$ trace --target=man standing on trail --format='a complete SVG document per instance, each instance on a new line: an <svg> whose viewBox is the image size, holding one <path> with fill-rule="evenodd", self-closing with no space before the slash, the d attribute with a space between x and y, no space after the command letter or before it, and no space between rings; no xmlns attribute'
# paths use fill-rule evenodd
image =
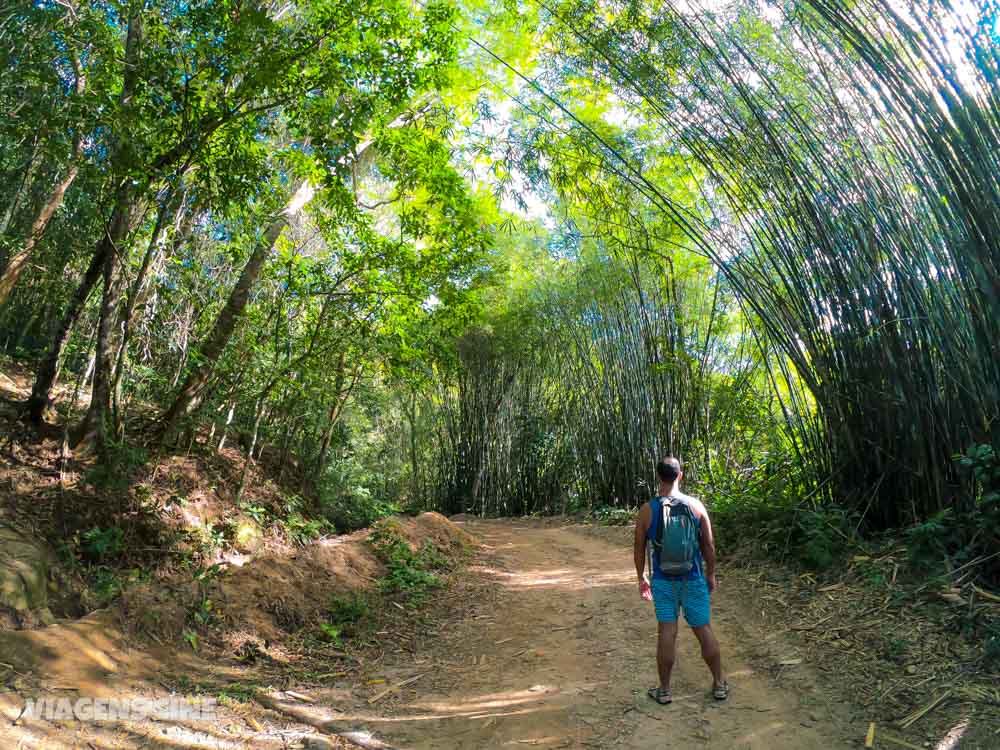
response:
<svg viewBox="0 0 1000 750"><path fill-rule="evenodd" d="M656 465L659 484L657 495L640 509L635 526L634 558L641 598L653 601L658 625L657 661L660 685L647 691L650 697L662 705L671 703L670 679L674 663L679 610L683 609L685 618L700 642L702 655L713 676L713 697L718 700L727 700L730 690L722 672L720 647L710 625L710 595L716 588L716 556L710 520L704 505L697 499L680 492L679 485L684 473L677 458L666 457ZM645 573L648 543L651 547L651 584Z"/></svg>

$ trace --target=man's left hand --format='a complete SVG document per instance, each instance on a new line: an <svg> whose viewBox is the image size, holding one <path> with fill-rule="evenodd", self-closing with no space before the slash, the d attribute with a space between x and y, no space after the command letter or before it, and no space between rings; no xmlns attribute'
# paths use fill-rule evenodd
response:
<svg viewBox="0 0 1000 750"><path fill-rule="evenodd" d="M648 580L644 579L639 582L639 590L641 597L644 601L652 601L652 594L650 585Z"/></svg>

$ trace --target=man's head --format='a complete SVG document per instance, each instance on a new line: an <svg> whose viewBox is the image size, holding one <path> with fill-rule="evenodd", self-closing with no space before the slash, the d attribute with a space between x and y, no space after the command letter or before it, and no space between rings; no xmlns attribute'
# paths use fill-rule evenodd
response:
<svg viewBox="0 0 1000 750"><path fill-rule="evenodd" d="M672 485L683 476L680 463L677 459L671 456L667 456L659 461L656 467L658 479L665 484Z"/></svg>

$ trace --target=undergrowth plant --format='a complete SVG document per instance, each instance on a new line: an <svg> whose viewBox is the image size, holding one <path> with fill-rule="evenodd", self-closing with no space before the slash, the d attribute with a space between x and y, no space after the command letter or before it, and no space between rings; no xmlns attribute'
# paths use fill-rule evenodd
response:
<svg viewBox="0 0 1000 750"><path fill-rule="evenodd" d="M710 483L699 489L711 515L718 547L725 554L741 548L781 561L792 560L810 569L821 571L830 569L843 559L856 540L857 517L848 510L832 503L813 499L822 487L811 487L806 465L787 456L780 459L772 458L769 464L760 467L747 477L719 471Z"/></svg>
<svg viewBox="0 0 1000 750"><path fill-rule="evenodd" d="M86 560L92 562L104 562L110 559L116 559L121 555L124 549L124 530L118 526L104 527L93 527L80 535L80 548L81 556Z"/></svg>
<svg viewBox="0 0 1000 750"><path fill-rule="evenodd" d="M328 618L318 624L321 638L339 647L343 645L343 639L356 637L361 633L364 623L370 621L372 604L370 596L363 592L356 591L348 594L338 594L331 598L326 614Z"/></svg>
<svg viewBox="0 0 1000 750"><path fill-rule="evenodd" d="M626 526L634 522L637 510L632 508L618 508L611 506L601 506L593 511L590 515L594 522L600 525L609 526Z"/></svg>
<svg viewBox="0 0 1000 750"><path fill-rule="evenodd" d="M415 551L405 536L398 522L392 519L387 519L377 525L369 538L377 557L383 562L387 570L378 585L380 591L387 594L404 594L411 600L421 600L430 590L442 587L443 581L437 574L450 568L450 561L437 545L427 540Z"/></svg>
<svg viewBox="0 0 1000 750"><path fill-rule="evenodd" d="M980 575L987 581L996 581L1000 574L1000 564L995 557L1000 551L1000 464L994 447L989 444L972 444L964 453L955 456L955 462L966 485L953 504L906 530L905 537L911 566L918 574L944 574L961 565L974 564L977 559L982 563Z"/></svg>
<svg viewBox="0 0 1000 750"><path fill-rule="evenodd" d="M149 461L149 453L145 448L131 444L125 439L108 438L101 458L86 473L86 479L97 490L119 496L124 496L128 491L133 481L136 471Z"/></svg>

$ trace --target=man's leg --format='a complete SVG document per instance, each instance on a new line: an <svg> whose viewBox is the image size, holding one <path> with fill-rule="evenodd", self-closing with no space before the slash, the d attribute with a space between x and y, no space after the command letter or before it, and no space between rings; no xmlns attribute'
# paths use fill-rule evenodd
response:
<svg viewBox="0 0 1000 750"><path fill-rule="evenodd" d="M726 684L722 669L720 645L710 625L711 596L704 578L699 578L688 581L685 589L683 605L685 617L700 644L702 656L712 673L714 683L713 688L720 688Z"/></svg>
<svg viewBox="0 0 1000 750"><path fill-rule="evenodd" d="M657 663L661 689L669 690L672 670L675 661L676 639L678 629L676 620L672 622L658 622L658 631Z"/></svg>
<svg viewBox="0 0 1000 750"><path fill-rule="evenodd" d="M725 683L722 670L720 645L709 623L692 629L700 644L702 656L712 673L714 682L713 687L719 687Z"/></svg>
<svg viewBox="0 0 1000 750"><path fill-rule="evenodd" d="M657 665L661 691L669 691L671 674L675 659L675 651L679 611L676 592L672 583L654 577L651 584L658 629L657 654ZM656 697L658 701L665 702Z"/></svg>

